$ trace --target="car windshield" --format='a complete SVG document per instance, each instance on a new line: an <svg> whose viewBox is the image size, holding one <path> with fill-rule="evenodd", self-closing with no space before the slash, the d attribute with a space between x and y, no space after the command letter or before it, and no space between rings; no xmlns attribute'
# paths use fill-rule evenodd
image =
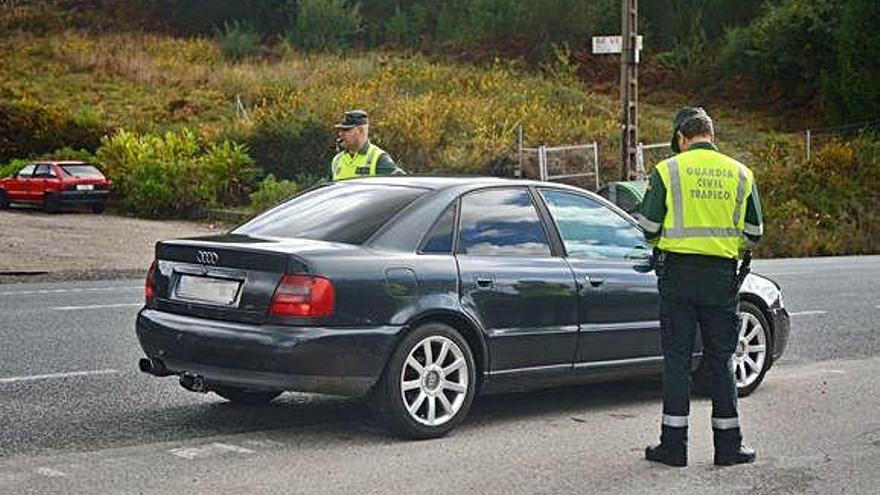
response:
<svg viewBox="0 0 880 495"><path fill-rule="evenodd" d="M381 184L357 183L335 183L311 189L268 211L235 229L230 233L262 237L303 238L353 244L362 244L394 215L429 190L421 188Z"/></svg>
<svg viewBox="0 0 880 495"><path fill-rule="evenodd" d="M104 178L104 176L95 166L87 164L66 164L64 165L60 165L61 168L67 175L82 178Z"/></svg>

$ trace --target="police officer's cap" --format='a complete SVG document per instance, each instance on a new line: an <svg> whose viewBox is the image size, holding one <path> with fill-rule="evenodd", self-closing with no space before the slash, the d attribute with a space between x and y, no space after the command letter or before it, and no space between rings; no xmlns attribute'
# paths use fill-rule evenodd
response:
<svg viewBox="0 0 880 495"><path fill-rule="evenodd" d="M339 129L350 129L361 125L365 125L369 123L368 114L362 110L351 110L344 113L342 121L334 126Z"/></svg>
<svg viewBox="0 0 880 495"><path fill-rule="evenodd" d="M674 127L671 142L671 147L674 153L679 153L680 151L677 138L677 134L685 123L694 119L703 119L707 121L711 124L711 119L705 110L701 107L684 107L679 110L674 119Z"/></svg>

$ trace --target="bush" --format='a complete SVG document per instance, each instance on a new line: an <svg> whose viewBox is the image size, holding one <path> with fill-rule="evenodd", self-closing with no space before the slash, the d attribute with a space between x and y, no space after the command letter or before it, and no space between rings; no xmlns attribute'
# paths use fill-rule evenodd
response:
<svg viewBox="0 0 880 495"><path fill-rule="evenodd" d="M346 0L299 0L294 30L287 35L294 44L305 50L314 51L338 51L348 46L351 38L361 30L361 18L358 5L351 6Z"/></svg>
<svg viewBox="0 0 880 495"><path fill-rule="evenodd" d="M287 180L278 180L270 173L261 183L256 191L250 194L250 203L249 208L252 212L257 213L264 211L290 198L298 192L300 188L296 182Z"/></svg>
<svg viewBox="0 0 880 495"><path fill-rule="evenodd" d="M256 165L266 173L281 179L293 179L301 175L328 176L330 164L335 152L332 146L334 135L331 126L310 114L295 116L283 113L268 116L259 122L249 139L249 143Z"/></svg>
<svg viewBox="0 0 880 495"><path fill-rule="evenodd" d="M0 178L9 177L15 174L22 168L29 163L31 163L30 160L18 159L14 159L4 165L0 166Z"/></svg>
<svg viewBox="0 0 880 495"><path fill-rule="evenodd" d="M757 153L755 170L758 187L762 193L765 221L765 235L758 247L758 253L765 257L864 254L880 252L880 214L875 207L880 201L880 142L866 138L858 138L848 142L838 141L825 145L808 161L803 159L801 150L785 145L769 145Z"/></svg>
<svg viewBox="0 0 880 495"><path fill-rule="evenodd" d="M107 129L95 121L88 121L81 113L71 119L57 110L29 101L12 101L10 102L0 102L0 162L5 162L14 158L36 156L66 146L91 150L96 149Z"/></svg>
<svg viewBox="0 0 880 495"><path fill-rule="evenodd" d="M231 21L224 21L222 29L215 29L215 39L221 51L227 59L238 61L258 53L260 46L260 35L253 26L247 23L242 23L235 20Z"/></svg>
<svg viewBox="0 0 880 495"><path fill-rule="evenodd" d="M163 135L139 135L122 130L104 139L97 153L97 159L104 167L106 175L114 182L114 189L122 208L136 214L151 217L167 215L191 215L201 210L236 200L246 191L254 177L251 159L243 146L227 141L216 144L203 144L188 128L178 132L168 132Z"/></svg>
<svg viewBox="0 0 880 495"><path fill-rule="evenodd" d="M834 58L834 24L839 8L838 2L830 0L785 0L768 8L764 14L747 27L733 29L728 32L725 46L718 59L719 66L729 75L744 74L751 75L759 91L766 90L768 81L778 83L785 96L785 101L793 106L811 102L820 86L822 73L831 66Z"/></svg>

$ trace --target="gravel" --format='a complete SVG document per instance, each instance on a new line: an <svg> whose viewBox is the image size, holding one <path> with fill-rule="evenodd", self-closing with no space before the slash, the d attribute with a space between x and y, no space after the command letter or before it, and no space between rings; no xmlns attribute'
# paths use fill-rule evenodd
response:
<svg viewBox="0 0 880 495"><path fill-rule="evenodd" d="M0 212L0 284L65 280L84 280L140 277L144 276L153 258L155 242L163 239L200 236L226 232L228 226L184 221L162 221L131 218L108 213L99 215L76 211L48 214L33 209L16 208Z"/></svg>

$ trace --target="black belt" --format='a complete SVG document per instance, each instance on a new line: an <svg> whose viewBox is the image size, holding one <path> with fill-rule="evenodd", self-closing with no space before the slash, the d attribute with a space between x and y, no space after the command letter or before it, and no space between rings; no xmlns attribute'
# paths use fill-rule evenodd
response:
<svg viewBox="0 0 880 495"><path fill-rule="evenodd" d="M660 255L661 262L680 263L678 262L700 266L714 267L727 266L736 266L737 260L733 258L729 258L714 256L697 254L662 251Z"/></svg>

